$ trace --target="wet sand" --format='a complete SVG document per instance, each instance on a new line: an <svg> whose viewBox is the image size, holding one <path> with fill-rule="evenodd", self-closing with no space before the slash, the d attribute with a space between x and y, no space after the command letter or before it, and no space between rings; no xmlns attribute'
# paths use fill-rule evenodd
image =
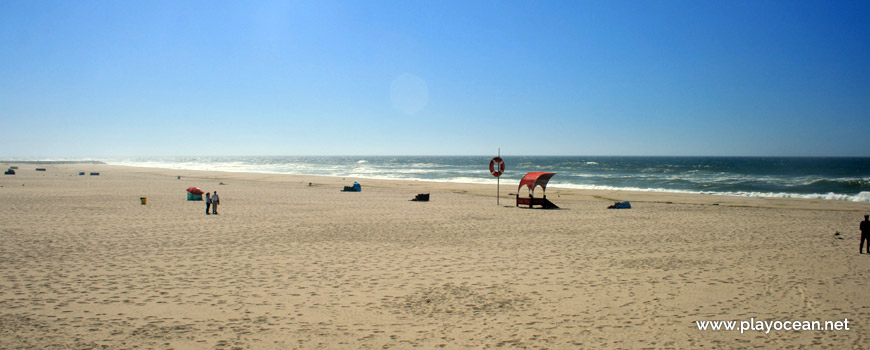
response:
<svg viewBox="0 0 870 350"><path fill-rule="evenodd" d="M745 198L701 195L548 189L548 196L561 210L528 210L513 206L516 184L502 184L501 206L495 204L495 186L303 176L186 171L85 164L19 165L18 175L0 177L0 349L106 348L243 349L534 348L538 349L609 348L867 348L870 338L870 255L858 253L858 223L870 210L870 204L834 201ZM699 331L695 320L759 320L849 320L850 331ZM221 195L220 215L205 215L205 203L186 200L185 189L193 185ZM633 210L606 210L614 200L631 200ZM359 194L338 191L355 180L364 186ZM431 202L409 202L417 193L431 193ZM100 172L100 176L77 176L79 171Z"/></svg>

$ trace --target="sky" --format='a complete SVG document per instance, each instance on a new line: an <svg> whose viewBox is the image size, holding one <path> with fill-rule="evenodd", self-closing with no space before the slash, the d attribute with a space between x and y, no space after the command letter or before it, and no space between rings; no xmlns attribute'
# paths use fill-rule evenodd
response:
<svg viewBox="0 0 870 350"><path fill-rule="evenodd" d="M820 156L870 156L870 23L869 1L668 1L325 1L65 1L1 0L0 5L0 158L75 158L129 156L340 155L487 155L495 153L522 155Z"/></svg>

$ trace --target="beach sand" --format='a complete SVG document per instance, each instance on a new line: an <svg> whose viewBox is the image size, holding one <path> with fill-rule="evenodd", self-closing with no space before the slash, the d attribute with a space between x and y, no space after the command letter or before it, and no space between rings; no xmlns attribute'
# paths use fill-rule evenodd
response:
<svg viewBox="0 0 870 350"><path fill-rule="evenodd" d="M0 176L0 349L166 349L277 349L532 348L536 349L613 348L869 348L870 340L870 255L858 253L858 226L870 204L834 201L746 198L700 195L549 189L548 196L561 210L533 210L514 207L515 182L501 184L501 205L496 205L495 186L306 176L171 170L83 164L19 165L18 175ZM694 321L751 320L848 321L849 331L700 331ZM220 215L206 215L204 202L187 201L185 189L193 185L221 195ZM631 210L606 210L614 200L631 200ZM360 194L338 191L355 180L363 185ZM416 193L431 193L431 202L410 202ZM100 176L77 176L79 171L100 172Z"/></svg>

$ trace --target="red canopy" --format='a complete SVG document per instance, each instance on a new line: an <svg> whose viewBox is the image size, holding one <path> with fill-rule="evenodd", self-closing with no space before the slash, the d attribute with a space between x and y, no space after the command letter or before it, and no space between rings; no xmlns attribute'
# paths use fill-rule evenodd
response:
<svg viewBox="0 0 870 350"><path fill-rule="evenodd" d="M546 190L546 186L550 178L556 173L550 172L530 172L523 176L518 187L518 191L524 186L529 187L529 191L533 194L536 186L541 186L544 192Z"/></svg>
<svg viewBox="0 0 870 350"><path fill-rule="evenodd" d="M194 195L202 195L204 192L200 189L196 187L189 187L186 191Z"/></svg>

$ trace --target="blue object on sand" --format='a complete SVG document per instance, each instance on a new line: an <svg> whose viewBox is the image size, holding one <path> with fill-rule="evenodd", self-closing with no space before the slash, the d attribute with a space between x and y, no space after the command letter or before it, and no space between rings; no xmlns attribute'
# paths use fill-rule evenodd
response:
<svg viewBox="0 0 870 350"><path fill-rule="evenodd" d="M101 174L98 172L92 172L91 171L90 176L98 176Z"/></svg>
<svg viewBox="0 0 870 350"><path fill-rule="evenodd" d="M615 209L631 209L631 207L630 202L626 201L624 202L616 202L610 207L608 208Z"/></svg>
<svg viewBox="0 0 870 350"><path fill-rule="evenodd" d="M353 186L344 186L343 190L341 191L350 192L361 192L361 186L358 182L354 182Z"/></svg>

